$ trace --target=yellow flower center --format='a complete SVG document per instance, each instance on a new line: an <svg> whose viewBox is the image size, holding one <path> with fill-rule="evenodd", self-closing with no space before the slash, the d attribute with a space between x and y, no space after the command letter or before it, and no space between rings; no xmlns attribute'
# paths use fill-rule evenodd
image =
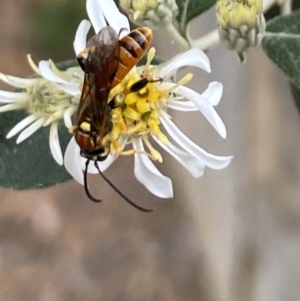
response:
<svg viewBox="0 0 300 301"><path fill-rule="evenodd" d="M225 28L238 28L244 24L252 28L255 25L257 16L262 13L262 0L219 0L216 5L217 9L217 20L219 25Z"/></svg>
<svg viewBox="0 0 300 301"><path fill-rule="evenodd" d="M130 92L126 95L122 106L113 110L113 123L114 125L112 133L112 152L119 152L119 146L116 141L122 133L133 137L142 137L145 143L150 151L152 159L162 162L162 156L151 145L148 139L148 134L153 134L164 143L168 143L168 138L161 132L159 116L161 110L166 110L166 104L172 99L172 95L168 89L162 89L160 81L151 82L152 77L154 80L153 69L156 67L150 64L155 55L155 49L151 48L148 54L147 62L142 71L139 71L135 68L131 71L123 81L111 91L110 98L124 91L130 91L131 86L140 80L146 77L150 79L149 83L144 87L136 92Z"/></svg>
<svg viewBox="0 0 300 301"><path fill-rule="evenodd" d="M128 135L132 138L137 137L141 137L150 152L149 156L154 160L162 162L162 158L159 152L152 147L148 139L148 135L153 135L158 138L161 142L165 143L169 142L167 136L162 132L160 127L161 123L159 117L162 112L166 113L168 103L175 98L173 91L178 86L186 84L193 77L190 73L183 77L177 84L170 87L162 83L162 79L158 78L157 66L150 65L155 55L155 49L151 48L149 51L146 64L142 70L133 69L123 81L110 92L110 99L121 93L125 93L124 101L121 106L113 110L112 119L113 123L112 140L112 152L119 152L120 147L117 140L121 134ZM135 92L131 92L132 85L144 78L149 79L149 82L142 88ZM123 91L129 91L129 94Z"/></svg>

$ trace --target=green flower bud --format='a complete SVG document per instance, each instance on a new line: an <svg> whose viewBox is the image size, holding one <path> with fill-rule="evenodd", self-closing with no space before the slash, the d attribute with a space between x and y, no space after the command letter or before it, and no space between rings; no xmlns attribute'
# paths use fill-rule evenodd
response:
<svg viewBox="0 0 300 301"><path fill-rule="evenodd" d="M159 28L159 27L172 22L173 16L177 16L178 8L175 0L120 0L120 5L128 15L131 21L141 26L145 25L152 28Z"/></svg>
<svg viewBox="0 0 300 301"><path fill-rule="evenodd" d="M219 34L221 39L228 48L236 50L238 52L243 52L248 48L253 46L260 45L262 34L265 30L265 20L262 11L262 0L219 0L216 5L217 9L217 22L219 26Z"/></svg>

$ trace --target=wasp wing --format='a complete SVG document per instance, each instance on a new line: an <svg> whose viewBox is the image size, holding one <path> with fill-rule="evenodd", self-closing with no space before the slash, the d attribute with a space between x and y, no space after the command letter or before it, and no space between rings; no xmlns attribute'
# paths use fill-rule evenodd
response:
<svg viewBox="0 0 300 301"><path fill-rule="evenodd" d="M110 121L110 115L108 111L108 99L111 86L116 74L118 66L120 49L118 36L115 30L112 27L108 26L103 28L100 32L89 40L87 44L87 57L84 61L84 68L85 74L83 87L76 120L76 124L79 126L83 121L87 121L91 124L92 130L98 132L99 136L102 137L106 134L106 128Z"/></svg>

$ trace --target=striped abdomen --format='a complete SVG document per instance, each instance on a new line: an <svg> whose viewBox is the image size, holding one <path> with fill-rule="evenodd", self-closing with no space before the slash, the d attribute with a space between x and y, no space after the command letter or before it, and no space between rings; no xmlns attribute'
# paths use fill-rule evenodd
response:
<svg viewBox="0 0 300 301"><path fill-rule="evenodd" d="M120 48L120 54L119 63L116 75L113 82L112 87L113 87L120 83L125 77L132 68L136 65L148 48L151 43L153 39L153 35L151 29L147 27L141 27L132 31L127 35L122 38L119 42Z"/></svg>

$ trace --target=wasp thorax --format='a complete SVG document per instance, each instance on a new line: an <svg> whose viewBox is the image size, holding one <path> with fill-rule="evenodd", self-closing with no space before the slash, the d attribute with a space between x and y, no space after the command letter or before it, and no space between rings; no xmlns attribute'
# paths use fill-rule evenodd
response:
<svg viewBox="0 0 300 301"><path fill-rule="evenodd" d="M178 11L178 8L175 0L120 0L120 5L128 14L130 19L135 23L140 25L144 25L148 26L152 28L156 28L161 26L167 24L172 21L173 17L177 15Z"/></svg>

